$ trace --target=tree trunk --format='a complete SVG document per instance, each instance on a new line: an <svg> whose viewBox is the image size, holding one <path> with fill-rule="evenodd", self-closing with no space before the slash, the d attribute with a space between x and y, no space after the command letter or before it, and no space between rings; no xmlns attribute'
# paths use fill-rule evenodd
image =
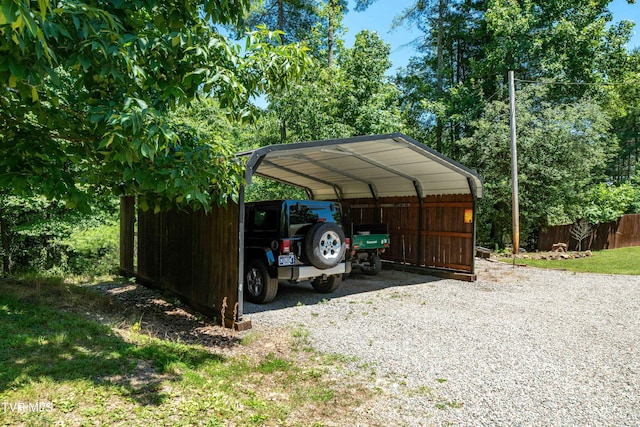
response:
<svg viewBox="0 0 640 427"><path fill-rule="evenodd" d="M443 26L445 6L444 0L439 0L438 10L437 41L437 93L436 95L438 100L442 100L444 89L443 80L444 82L444 65L443 42L443 34L444 30ZM436 119L436 151L443 153L443 119L439 113Z"/></svg>
<svg viewBox="0 0 640 427"><path fill-rule="evenodd" d="M328 6L329 6L328 36L327 38L328 52L328 67L332 67L334 60L334 42L335 20L336 4L335 0L329 0Z"/></svg>
<svg viewBox="0 0 640 427"><path fill-rule="evenodd" d="M278 0L278 16L277 25L279 30L284 32L285 30L285 25L284 4L284 0Z"/></svg>
<svg viewBox="0 0 640 427"><path fill-rule="evenodd" d="M286 121L284 118L281 120L280 133L281 140L280 142L281 144L285 144L286 143L287 133Z"/></svg>
<svg viewBox="0 0 640 427"><path fill-rule="evenodd" d="M4 209L0 209L0 238L2 253L2 274L9 274L11 267L10 243L8 225L4 215L5 213Z"/></svg>

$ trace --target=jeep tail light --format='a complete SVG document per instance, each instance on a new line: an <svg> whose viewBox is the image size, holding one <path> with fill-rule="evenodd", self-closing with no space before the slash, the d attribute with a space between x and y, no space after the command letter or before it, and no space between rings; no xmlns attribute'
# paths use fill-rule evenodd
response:
<svg viewBox="0 0 640 427"><path fill-rule="evenodd" d="M283 254L287 254L291 252L291 240L289 239L285 239L280 241L280 252Z"/></svg>
<svg viewBox="0 0 640 427"><path fill-rule="evenodd" d="M346 248L348 251L350 248L350 239L351 238L347 237L345 238Z"/></svg>

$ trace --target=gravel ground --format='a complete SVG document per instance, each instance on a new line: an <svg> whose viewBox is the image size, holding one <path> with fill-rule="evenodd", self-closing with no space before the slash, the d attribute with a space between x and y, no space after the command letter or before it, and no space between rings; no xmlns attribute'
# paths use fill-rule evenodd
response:
<svg viewBox="0 0 640 427"><path fill-rule="evenodd" d="M281 327L305 328L311 343L318 351L349 356L350 366L369 386L378 390L377 398L363 405L354 416L353 425L460 426L502 425L507 426L640 426L640 277L584 274L520 267L477 260L478 281L470 283L386 270L374 278L353 274L334 295L314 294L310 286L282 286L274 303L264 306L245 303L245 311L258 331Z"/></svg>

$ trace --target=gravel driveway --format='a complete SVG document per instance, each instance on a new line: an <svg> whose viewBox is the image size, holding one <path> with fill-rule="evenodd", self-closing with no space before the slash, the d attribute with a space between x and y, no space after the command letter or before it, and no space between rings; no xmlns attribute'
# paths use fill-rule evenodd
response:
<svg viewBox="0 0 640 427"><path fill-rule="evenodd" d="M319 351L349 356L349 366L370 386L378 389L377 398L359 408L353 419L353 425L460 426L498 425L511 426L640 426L640 277L584 274L519 267L479 260L477 266L479 281L470 283L386 270L374 278L353 274L334 295L316 295L309 286L282 286L274 302L263 307L246 303L245 310L257 331L278 327L302 327L308 331L311 344Z"/></svg>

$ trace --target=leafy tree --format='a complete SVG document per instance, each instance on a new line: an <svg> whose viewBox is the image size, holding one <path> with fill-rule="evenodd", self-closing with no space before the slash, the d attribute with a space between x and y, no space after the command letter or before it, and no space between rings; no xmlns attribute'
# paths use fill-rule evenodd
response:
<svg viewBox="0 0 640 427"><path fill-rule="evenodd" d="M339 118L341 106L339 102L338 94L343 91L347 83L343 73L316 66L307 72L300 84L293 86L282 96L272 102L270 108L280 118L283 129L281 143L309 140L330 139L351 136L355 132L351 124L344 123Z"/></svg>
<svg viewBox="0 0 640 427"><path fill-rule="evenodd" d="M431 108L427 105L419 106L433 112L432 119L435 125L435 134L431 139L436 150L442 152L444 148L443 134L446 119L443 114L445 99L445 80L448 73L445 63L445 39L447 31L446 27L450 25L449 19L451 3L456 3L443 0L417 1L395 18L393 26L398 27L406 23L414 26L426 34L425 40L430 46L435 55L430 55L429 65L434 72L432 80L423 81L423 70L418 74L406 74L404 78L408 79L406 83L422 86L421 91L428 90L431 94ZM358 9L364 9L370 4L370 0L358 2ZM412 67L421 66L413 62ZM435 42L435 50L432 49ZM417 105L423 104L417 101ZM414 122L417 117L413 116ZM424 87L425 83L429 87Z"/></svg>
<svg viewBox="0 0 640 427"><path fill-rule="evenodd" d="M354 47L345 50L341 55L335 67L327 68L320 62L308 71L301 83L290 88L285 95L272 100L271 107L278 117L286 118L286 134L282 142L336 138L367 134L387 133L402 130L402 121L398 102L399 92L395 85L389 81L385 75L391 64L388 58L390 48L375 33L364 31L356 35Z"/></svg>
<svg viewBox="0 0 640 427"><path fill-rule="evenodd" d="M333 66L341 45L341 37L344 30L342 26L342 19L347 10L348 0L328 0L324 1L306 0L268 0L253 2L244 19L241 20L231 29L236 39L244 38L244 32L247 27L252 29L264 26L270 29L277 29L283 32L283 41L288 42L306 42L311 48L312 53L317 59L321 58L329 67Z"/></svg>
<svg viewBox="0 0 640 427"><path fill-rule="evenodd" d="M212 25L236 23L249 3L245 0L226 2L160 2L151 0L96 2L69 1L54 5L46 1L7 0L2 2L0 18L0 109L0 188L10 189L16 194L39 194L67 200L70 206L86 204L89 195L98 192L112 192L116 194L140 194L147 206L160 209L176 203L208 207L212 202L223 203L237 195L237 189L229 189L241 180L242 168L230 155L231 149L216 151L220 147L204 144L190 134L175 132L167 118L167 113L178 105L189 102L200 93L215 96L222 107L231 109L237 116L245 116L243 109L249 98L262 91L279 90L295 75L300 74L305 63L304 49L270 43L277 34L261 30L247 35L244 51L228 42Z"/></svg>
<svg viewBox="0 0 640 427"><path fill-rule="evenodd" d="M518 91L516 111L520 202L520 228L523 242L533 244L540 228L544 226L573 222L581 200L580 196L592 184L602 179L609 142L609 123L598 105L587 99L560 106L547 102L545 88L531 86ZM502 245L510 240L511 220L511 163L508 101L492 101L487 107L482 118L474 122L475 132L473 136L464 138L458 142L461 152L465 153L461 160L465 164L477 170L484 179L486 191L480 206L479 240L489 244Z"/></svg>
<svg viewBox="0 0 640 427"><path fill-rule="evenodd" d="M253 2L250 8L243 19L233 28L234 36L238 39L243 38L245 34L246 28L256 29L261 25L271 29L276 29L283 32L282 38L285 43L296 42L302 41L307 39L311 31L320 21L320 16L317 2L308 0L266 0L268 1Z"/></svg>
<svg viewBox="0 0 640 427"><path fill-rule="evenodd" d="M429 138L424 140L453 157L460 157L455 141L474 132L472 122L481 116L486 102L502 95L506 80L507 70L515 70L517 78L524 80L562 81L570 84L553 86L546 95L553 103L571 102L588 95L601 102L609 95L602 84L617 77L616 71L625 60L626 52L624 45L628 41L632 25L628 22L610 25L611 15L607 9L608 1L549 1L518 2L507 0L493 0L486 2L460 0L441 3L419 0L402 17L424 31L424 37L419 47L422 55L413 59L408 68L399 76L404 95L404 106L408 119L414 127L423 128L422 134Z"/></svg>
<svg viewBox="0 0 640 427"><path fill-rule="evenodd" d="M506 70L515 70L517 79L526 82L545 82L547 89L536 94L518 92L518 112L522 233L531 241L535 239L535 230L545 224L571 223L581 215L581 206L591 205L583 200L583 193L599 182L628 180L637 168L637 86L617 83L637 81L638 75L637 53L629 53L625 47L634 25L628 21L612 24L607 1L528 1L493 0L485 2L462 0L444 2L419 0L398 18L398 23L408 22L425 32L418 49L422 54L412 59L407 69L400 73L397 80L402 92L403 113L413 134L438 150L479 170L485 179L488 198L481 203L479 238L488 243L502 244L509 241L511 194L509 183L508 123L505 104L496 100L506 99ZM578 136L593 145L575 144Z"/></svg>
<svg viewBox="0 0 640 427"><path fill-rule="evenodd" d="M323 60L316 59L313 67L308 68L303 79L297 84L290 87L283 95L272 98L268 110L258 122L252 125L241 140L244 149L279 143L339 138L367 134L388 133L403 130L403 123L399 107L399 90L385 75L391 64L388 58L390 48L375 33L364 31L357 35L354 46L343 51L334 67L327 67ZM293 193L277 184L259 181L247 189L247 198L304 197L300 192Z"/></svg>
<svg viewBox="0 0 640 427"><path fill-rule="evenodd" d="M308 45L313 56L325 66L334 67L336 57L339 56L343 47L343 37L346 31L342 23L344 14L348 11L346 0L328 0L325 2L320 2L318 13L320 19L312 29L312 30L303 40Z"/></svg>
<svg viewBox="0 0 640 427"><path fill-rule="evenodd" d="M638 163L640 159L640 87L637 83L640 79L640 50L637 49L620 61L621 65L618 69L618 81L626 83L610 87L607 109L613 117L612 125L619 142L619 148L616 156L610 159L608 173L614 182L619 183L629 181L638 170Z"/></svg>
<svg viewBox="0 0 640 427"><path fill-rule="evenodd" d="M326 10L327 20L327 66L332 67L334 63L335 43L336 34L341 24L343 14L347 12L347 0L327 0Z"/></svg>
<svg viewBox="0 0 640 427"><path fill-rule="evenodd" d="M578 218L583 218L588 220L592 223L601 223L617 221L624 214L640 213L640 186L630 183L625 183L618 185L612 185L605 183L600 183L588 189L583 196L583 200L577 214Z"/></svg>
<svg viewBox="0 0 640 427"><path fill-rule="evenodd" d="M306 194L302 189L262 178L258 176L255 176L251 184L246 189L245 200L248 201L274 200L281 199L305 199L309 197Z"/></svg>

